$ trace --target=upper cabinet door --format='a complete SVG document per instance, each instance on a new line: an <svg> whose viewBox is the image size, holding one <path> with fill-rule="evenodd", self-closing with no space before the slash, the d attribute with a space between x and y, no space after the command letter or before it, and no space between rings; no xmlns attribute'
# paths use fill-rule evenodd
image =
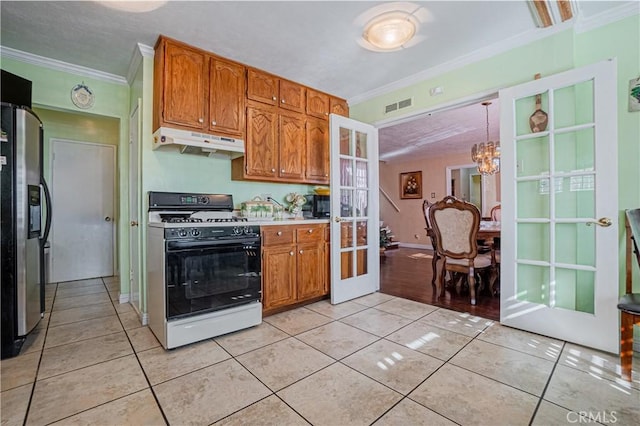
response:
<svg viewBox="0 0 640 426"><path fill-rule="evenodd" d="M273 107L265 106L258 107L251 105L247 107L247 123L248 121L245 149L245 172L246 176L273 178L277 177L277 169L278 165L277 148L278 115Z"/></svg>
<svg viewBox="0 0 640 426"><path fill-rule="evenodd" d="M329 95L316 91L312 89L307 89L306 113L311 116L324 119L328 119L329 111L330 108Z"/></svg>
<svg viewBox="0 0 640 426"><path fill-rule="evenodd" d="M188 47L167 42L165 54L164 92L164 106L163 110L164 122L200 129L205 128L206 106L205 96L207 92L208 78L207 68L208 64L206 56L200 51Z"/></svg>
<svg viewBox="0 0 640 426"><path fill-rule="evenodd" d="M280 80L280 87L279 91L280 95L279 106L286 109L302 113L305 113L305 90L304 86L298 84L287 80Z"/></svg>
<svg viewBox="0 0 640 426"><path fill-rule="evenodd" d="M273 105L278 105L278 78L272 75L258 71L254 69L248 69L247 76L247 98L256 101Z"/></svg>
<svg viewBox="0 0 640 426"><path fill-rule="evenodd" d="M217 133L221 132L241 137L244 135L245 119L244 103L245 83L245 68L241 65L211 57L210 69L209 116L209 122L208 127L210 131Z"/></svg>
<svg viewBox="0 0 640 426"><path fill-rule="evenodd" d="M308 118L306 125L306 158L305 177L307 181L326 184L329 183L330 163L329 126L326 120L312 118Z"/></svg>
<svg viewBox="0 0 640 426"><path fill-rule="evenodd" d="M349 108L347 102L341 99L332 97L330 99L330 112L339 115L346 117L349 117Z"/></svg>
<svg viewBox="0 0 640 426"><path fill-rule="evenodd" d="M279 141L279 167L280 165L279 176L282 178L302 181L304 177L305 134L305 122L302 115L288 113L290 114L279 114L279 130L280 134Z"/></svg>

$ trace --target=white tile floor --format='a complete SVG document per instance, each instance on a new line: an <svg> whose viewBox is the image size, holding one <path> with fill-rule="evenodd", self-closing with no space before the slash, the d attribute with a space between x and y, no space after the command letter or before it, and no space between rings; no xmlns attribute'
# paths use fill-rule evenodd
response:
<svg viewBox="0 0 640 426"><path fill-rule="evenodd" d="M77 424L124 425L198 424L251 425L453 425L549 425L585 423L589 419L616 425L637 425L640 419L640 359L636 358L633 384L620 379L618 357L513 329L477 317L378 293L332 307L327 300L266 318L260 326L168 351L163 350L149 329L142 326L130 304L118 304L117 279L109 278L47 285L47 315L27 340L20 356L1 361L1 425Z"/></svg>

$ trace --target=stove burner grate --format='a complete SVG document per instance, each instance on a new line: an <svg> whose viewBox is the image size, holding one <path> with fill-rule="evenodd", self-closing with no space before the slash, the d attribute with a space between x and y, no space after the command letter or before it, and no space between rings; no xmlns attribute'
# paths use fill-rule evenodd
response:
<svg viewBox="0 0 640 426"><path fill-rule="evenodd" d="M175 217L171 217L169 218L164 218L163 217L162 222L169 223L199 223L204 221L200 218L193 218Z"/></svg>
<svg viewBox="0 0 640 426"><path fill-rule="evenodd" d="M237 217L233 216L235 217L229 218L211 218L207 219L207 222L221 223L222 222L245 222L249 220L247 218Z"/></svg>

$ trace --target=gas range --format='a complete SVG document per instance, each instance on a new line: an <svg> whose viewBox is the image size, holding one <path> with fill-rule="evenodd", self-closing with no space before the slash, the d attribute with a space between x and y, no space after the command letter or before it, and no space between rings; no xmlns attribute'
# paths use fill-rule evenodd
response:
<svg viewBox="0 0 640 426"><path fill-rule="evenodd" d="M261 289L261 248L260 227L234 216L232 195L222 194L198 194L149 192L149 228L147 234L147 257L149 326L163 346L168 349L217 336L259 324L262 320Z"/></svg>

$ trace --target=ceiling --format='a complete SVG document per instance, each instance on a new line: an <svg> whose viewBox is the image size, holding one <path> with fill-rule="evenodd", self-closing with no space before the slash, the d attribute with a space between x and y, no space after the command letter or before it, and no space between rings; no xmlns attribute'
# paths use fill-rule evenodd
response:
<svg viewBox="0 0 640 426"><path fill-rule="evenodd" d="M137 43L153 47L160 33L228 58L256 67L355 102L364 100L402 80L497 46L548 35L551 29L538 28L525 0L503 1L420 1L409 2L335 1L168 1L155 10L144 13L123 12L107 7L96 1L0 1L1 22L0 42L5 53L8 48L108 73L125 81ZM484 107L474 106L455 112L435 114L420 123L406 124L407 140L414 144L446 147L466 135L474 140L486 140ZM378 13L395 9L416 11L414 15L420 22L417 37L413 46L393 52L380 53L365 49L359 42L365 23ZM633 1L582 1L573 5L577 8L574 21L595 19L602 13L637 2ZM381 130L381 153L396 150L402 127ZM439 142L429 144L424 140L431 133ZM396 138L386 147L386 133Z"/></svg>

